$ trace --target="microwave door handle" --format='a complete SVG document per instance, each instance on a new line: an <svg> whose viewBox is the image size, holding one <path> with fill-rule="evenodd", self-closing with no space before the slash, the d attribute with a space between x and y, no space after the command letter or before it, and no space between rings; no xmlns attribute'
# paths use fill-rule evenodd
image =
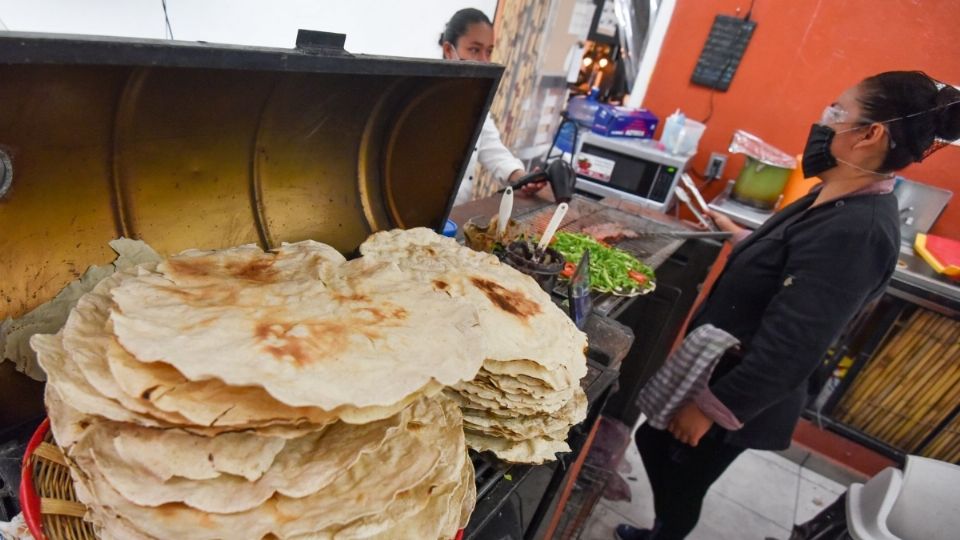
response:
<svg viewBox="0 0 960 540"><path fill-rule="evenodd" d="M638 193L639 196L649 200L653 200L653 194L657 187L661 175L662 165L652 161L647 161L648 165L652 165L653 173L647 176L649 183L643 193ZM643 184L643 178L640 183Z"/></svg>

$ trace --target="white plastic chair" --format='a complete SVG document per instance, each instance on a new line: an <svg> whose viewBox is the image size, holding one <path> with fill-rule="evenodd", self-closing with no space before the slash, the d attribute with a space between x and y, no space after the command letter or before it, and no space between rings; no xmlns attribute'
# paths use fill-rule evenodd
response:
<svg viewBox="0 0 960 540"><path fill-rule="evenodd" d="M888 518L901 491L903 476L900 470L893 468L886 468L864 484L852 484L848 489L846 505L846 512L848 531L855 540L902 540L890 531L887 524Z"/></svg>
<svg viewBox="0 0 960 540"><path fill-rule="evenodd" d="M903 476L903 481L899 496L886 522L892 534L904 540L957 540L960 536L960 466L924 457L908 456Z"/></svg>
<svg viewBox="0 0 960 540"><path fill-rule="evenodd" d="M917 456L908 456L904 472L891 468L886 469L864 484L853 484L848 491L847 508L848 531L855 540L955 540L960 537L960 466Z"/></svg>

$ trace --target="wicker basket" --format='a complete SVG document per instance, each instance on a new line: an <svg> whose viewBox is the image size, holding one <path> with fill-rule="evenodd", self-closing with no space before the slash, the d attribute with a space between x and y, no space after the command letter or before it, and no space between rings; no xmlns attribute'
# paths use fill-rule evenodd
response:
<svg viewBox="0 0 960 540"><path fill-rule="evenodd" d="M31 533L36 540L93 540L97 538L92 525L81 518L86 512L85 506L77 501L68 465L62 451L56 445L49 430L49 420L45 420L35 432L28 445L23 462L20 491L20 500L26 522Z"/></svg>
<svg viewBox="0 0 960 540"><path fill-rule="evenodd" d="M92 524L82 519L87 507L77 501L67 462L60 448L56 446L49 430L49 420L45 419L37 429L29 442L25 453L21 475L20 500L26 523L35 540L94 540L98 539ZM462 540L465 531L459 530L454 540Z"/></svg>

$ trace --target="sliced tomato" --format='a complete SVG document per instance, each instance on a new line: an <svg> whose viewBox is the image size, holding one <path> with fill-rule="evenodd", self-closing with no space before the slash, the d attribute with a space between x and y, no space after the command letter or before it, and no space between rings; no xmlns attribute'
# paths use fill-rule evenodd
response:
<svg viewBox="0 0 960 540"><path fill-rule="evenodd" d="M637 271L633 270L628 270L628 276L639 284L644 286L650 279L645 275Z"/></svg>
<svg viewBox="0 0 960 540"><path fill-rule="evenodd" d="M564 266L564 268L561 272L561 276L568 278L572 277L576 270L576 266L574 263L567 261Z"/></svg>

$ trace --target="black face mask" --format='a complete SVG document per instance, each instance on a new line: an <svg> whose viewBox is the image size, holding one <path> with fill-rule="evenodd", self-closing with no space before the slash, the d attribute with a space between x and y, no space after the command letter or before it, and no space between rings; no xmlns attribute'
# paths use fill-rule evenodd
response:
<svg viewBox="0 0 960 540"><path fill-rule="evenodd" d="M821 173L837 166L838 162L830 150L831 143L836 133L834 129L823 124L815 123L811 128L804 150L802 160L802 171L805 178L817 176Z"/></svg>

